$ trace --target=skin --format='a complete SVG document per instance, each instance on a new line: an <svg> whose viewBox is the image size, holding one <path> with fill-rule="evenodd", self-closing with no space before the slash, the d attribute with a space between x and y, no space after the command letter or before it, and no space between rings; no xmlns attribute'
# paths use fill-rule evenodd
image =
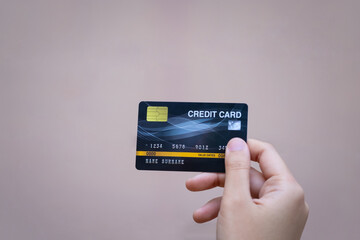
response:
<svg viewBox="0 0 360 240"><path fill-rule="evenodd" d="M249 139L247 145L241 138L233 138L227 145L225 156L225 165L226 173L203 173L192 178L186 181L186 187L191 191L201 191L217 187L224 187L223 196L211 200L202 207L196 210L193 215L195 222L200 223L207 222L217 217L217 239L226 240L238 239L255 240L295 240L300 239L309 213L309 209L304 197L304 191L294 178L284 162L272 145L257 140ZM261 172L251 168L250 163L251 160L259 163Z"/></svg>

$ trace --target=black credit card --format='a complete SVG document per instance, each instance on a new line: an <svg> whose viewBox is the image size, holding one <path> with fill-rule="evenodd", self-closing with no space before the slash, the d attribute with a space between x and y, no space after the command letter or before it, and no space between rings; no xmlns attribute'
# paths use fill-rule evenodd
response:
<svg viewBox="0 0 360 240"><path fill-rule="evenodd" d="M189 102L161 102L143 101L139 103L136 160L136 168L140 170L188 171L215 172L225 172L224 159L226 146L230 138L239 137L247 141L247 128L248 108L247 104L241 103L211 103Z"/></svg>

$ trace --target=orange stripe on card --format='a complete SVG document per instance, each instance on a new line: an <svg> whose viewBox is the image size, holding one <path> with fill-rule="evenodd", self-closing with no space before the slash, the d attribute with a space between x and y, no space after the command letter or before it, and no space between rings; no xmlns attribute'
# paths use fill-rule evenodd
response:
<svg viewBox="0 0 360 240"><path fill-rule="evenodd" d="M224 158L226 154L222 153L217 153L197 152L173 152L153 151L137 151L136 154L136 156L150 156L155 157L153 156L160 157L185 157L204 158Z"/></svg>

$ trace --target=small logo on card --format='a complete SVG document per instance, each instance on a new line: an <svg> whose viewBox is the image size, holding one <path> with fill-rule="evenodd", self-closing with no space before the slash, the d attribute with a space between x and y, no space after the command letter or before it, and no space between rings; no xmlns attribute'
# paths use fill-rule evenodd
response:
<svg viewBox="0 0 360 240"><path fill-rule="evenodd" d="M231 131L235 130L237 131L241 130L241 121L237 120L229 120L228 123L228 130L233 130Z"/></svg>

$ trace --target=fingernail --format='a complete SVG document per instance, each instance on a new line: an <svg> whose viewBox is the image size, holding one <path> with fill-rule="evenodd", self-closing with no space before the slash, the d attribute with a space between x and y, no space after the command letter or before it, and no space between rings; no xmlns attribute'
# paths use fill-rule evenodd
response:
<svg viewBox="0 0 360 240"><path fill-rule="evenodd" d="M227 146L227 150L231 151L229 152L240 151L244 149L246 144L245 141L239 138L234 138L230 140Z"/></svg>
<svg viewBox="0 0 360 240"><path fill-rule="evenodd" d="M194 180L195 180L199 178L200 176L201 178L200 174L195 176L194 176L189 179Z"/></svg>
<svg viewBox="0 0 360 240"><path fill-rule="evenodd" d="M194 211L196 212L193 213L197 214L201 213L203 210L203 206L198 209Z"/></svg>

